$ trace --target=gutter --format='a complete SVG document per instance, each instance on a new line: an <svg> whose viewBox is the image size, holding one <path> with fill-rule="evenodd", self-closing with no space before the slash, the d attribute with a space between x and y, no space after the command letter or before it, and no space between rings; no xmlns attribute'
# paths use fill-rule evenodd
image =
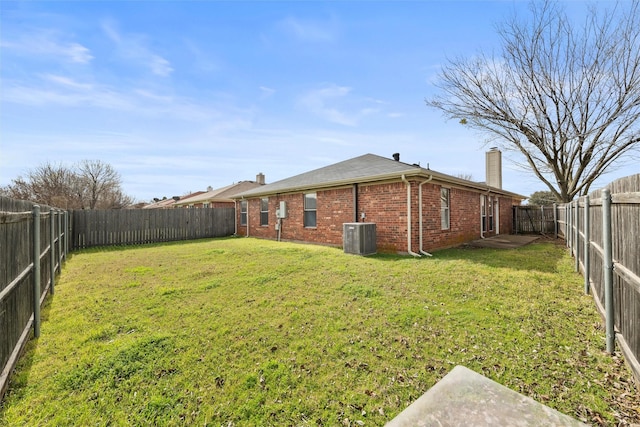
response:
<svg viewBox="0 0 640 427"><path fill-rule="evenodd" d="M411 248L412 247L411 242L411 234L412 234L411 230L412 226L411 221L411 184L406 178L404 174L402 174L401 178L403 182L407 185L407 246L408 244L407 252L411 255L415 257L421 257L421 255L412 251Z"/></svg>
<svg viewBox="0 0 640 427"><path fill-rule="evenodd" d="M295 193L303 191L326 189L339 186L351 186L356 182L361 184L400 178L405 177L427 177L450 184L456 185L461 188L474 189L482 193L489 192L521 200L525 199L528 197L500 189L494 188L483 184L465 180L447 175L434 171L422 168L407 169L404 173L397 172L361 177L356 177L307 185L298 185L283 188L263 189L278 183L269 184L262 187L237 194L238 198L243 198L248 197L253 198L273 195L278 194Z"/></svg>

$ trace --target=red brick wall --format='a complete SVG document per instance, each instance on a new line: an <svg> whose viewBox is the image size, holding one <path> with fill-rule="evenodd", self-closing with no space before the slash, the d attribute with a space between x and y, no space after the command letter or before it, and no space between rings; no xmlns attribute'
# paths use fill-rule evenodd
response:
<svg viewBox="0 0 640 427"><path fill-rule="evenodd" d="M260 198L250 199L248 205L248 216L250 228L250 236L273 239L277 238L275 211L281 200L287 203L287 218L282 220L281 239L342 246L343 223L354 222L353 186L339 189L317 191L317 227L310 228L303 225L303 193L297 193L269 197L269 226L260 226ZM440 183L426 183L422 187L423 250L427 251L454 246L480 238L480 193L457 188L450 188L450 228L444 231L441 227ZM358 185L358 222L376 222L378 252L407 252L408 247L407 230L407 187L403 181L389 183ZM419 212L419 181L411 181L411 250L416 253L420 251ZM501 197L499 204L500 234L508 234L512 231L511 207L514 202L508 198ZM246 236L246 227L238 225L238 234ZM487 237L496 234L494 230L483 234ZM237 217L240 222L240 207L238 202ZM365 218L360 217L364 212Z"/></svg>
<svg viewBox="0 0 640 427"><path fill-rule="evenodd" d="M403 182L394 182L381 184L363 185L358 186L358 196L359 222L369 222L376 223L376 237L378 252L407 252L407 218L406 187ZM365 218L361 219L361 213L365 213Z"/></svg>

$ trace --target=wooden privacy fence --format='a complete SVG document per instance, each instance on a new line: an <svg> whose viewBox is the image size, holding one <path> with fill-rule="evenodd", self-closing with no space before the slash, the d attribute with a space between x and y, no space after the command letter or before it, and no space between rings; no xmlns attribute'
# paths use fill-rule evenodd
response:
<svg viewBox="0 0 640 427"><path fill-rule="evenodd" d="M552 234L556 234L557 211L555 206L513 206L513 222L515 233L519 233Z"/></svg>
<svg viewBox="0 0 640 427"><path fill-rule="evenodd" d="M595 191L572 202L558 207L558 233L563 234L575 260L575 270L583 273L585 292L592 292L597 307L605 318L607 345L607 351L613 352L616 339L635 376L640 380L640 179L640 173L614 181L603 189Z"/></svg>
<svg viewBox="0 0 640 427"><path fill-rule="evenodd" d="M47 294L54 293L55 276L61 272L61 263L66 257L68 246L67 232L68 224L68 213L46 206L40 206L27 202L0 197L0 386L0 401L6 390L10 374L16 364L21 352L29 338L32 326L35 338L40 335L40 308Z"/></svg>
<svg viewBox="0 0 640 427"><path fill-rule="evenodd" d="M224 208L178 209L85 210L72 210L72 250L97 246L143 244L148 243L230 236L235 233L235 208Z"/></svg>

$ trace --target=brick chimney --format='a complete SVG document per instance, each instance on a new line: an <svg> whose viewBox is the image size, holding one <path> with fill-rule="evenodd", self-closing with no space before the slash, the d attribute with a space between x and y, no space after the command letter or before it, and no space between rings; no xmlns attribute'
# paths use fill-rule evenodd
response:
<svg viewBox="0 0 640 427"><path fill-rule="evenodd" d="M256 182L261 185L264 185L265 183L265 175L261 172L256 175Z"/></svg>
<svg viewBox="0 0 640 427"><path fill-rule="evenodd" d="M486 154L486 183L487 185L495 188L502 189L502 172L501 151L496 147L492 147Z"/></svg>

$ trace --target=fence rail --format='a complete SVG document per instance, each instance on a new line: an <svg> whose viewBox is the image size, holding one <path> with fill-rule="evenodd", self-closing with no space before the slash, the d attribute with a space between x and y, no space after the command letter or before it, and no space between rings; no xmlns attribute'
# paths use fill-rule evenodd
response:
<svg viewBox="0 0 640 427"><path fill-rule="evenodd" d="M0 370L0 401L7 388L9 377L33 329L34 336L38 337L40 333L40 308L48 293L54 294L55 276L61 272L61 264L66 257L68 245L68 213L46 206L41 207L32 203L0 197Z"/></svg>
<svg viewBox="0 0 640 427"><path fill-rule="evenodd" d="M607 342L607 350L613 352L616 341L636 376L640 381L640 324L638 315L640 308L640 174L617 180L605 187L562 207L568 224L567 243L576 261L575 269L583 273L585 281L585 292L591 292L601 313L605 318Z"/></svg>
<svg viewBox="0 0 640 427"><path fill-rule="evenodd" d="M513 214L514 229L516 233L552 234L556 234L557 212L554 206L513 206L514 213Z"/></svg>
<svg viewBox="0 0 640 427"><path fill-rule="evenodd" d="M124 210L72 210L72 250L97 246L125 245L138 244L228 236L235 232L235 208L176 209L156 209L142 210L138 209Z"/></svg>

